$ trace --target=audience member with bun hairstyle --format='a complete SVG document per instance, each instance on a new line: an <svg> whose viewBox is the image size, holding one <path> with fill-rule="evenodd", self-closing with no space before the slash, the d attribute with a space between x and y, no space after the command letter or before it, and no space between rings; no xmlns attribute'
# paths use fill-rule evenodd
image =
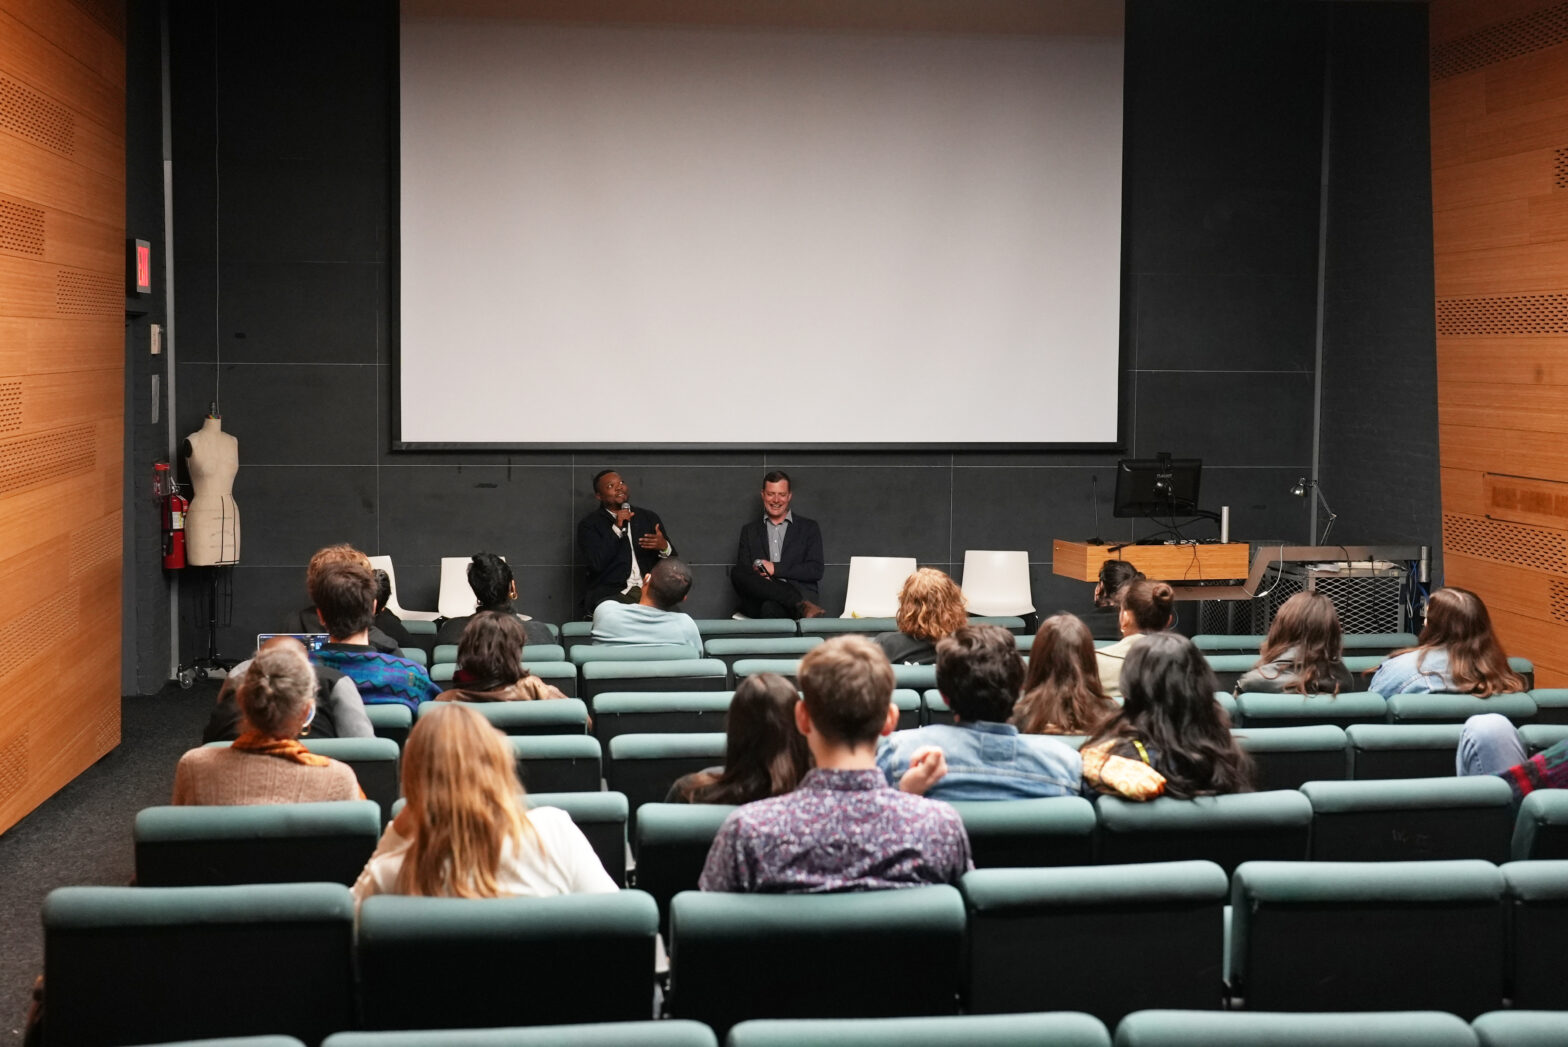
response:
<svg viewBox="0 0 1568 1047"><path fill-rule="evenodd" d="M1180 798L1251 791L1252 763L1232 737L1228 718L1215 698L1216 681L1202 654L1189 639L1170 631L1148 634L1128 653L1123 671L1124 706L1082 748L1085 781L1101 792L1114 792L1133 799L1150 799L1160 794ZM1107 757L1123 757L1126 763L1115 763Z"/></svg>
<svg viewBox="0 0 1568 1047"><path fill-rule="evenodd" d="M566 698L563 692L523 669L521 664L525 645L524 623L511 614L481 610L469 618L459 641L455 686L437 695L436 701L494 702Z"/></svg>
<svg viewBox="0 0 1568 1047"><path fill-rule="evenodd" d="M1433 692L1473 694L1482 697L1525 690L1524 680L1509 667L1507 657L1493 631L1488 612L1480 598L1468 590L1452 587L1435 590L1429 597L1425 624L1416 647L1393 653L1374 673L1368 689L1388 697L1402 693Z"/></svg>
<svg viewBox="0 0 1568 1047"><path fill-rule="evenodd" d="M1102 563L1093 595L1094 609L1081 617L1095 639L1120 639L1118 615L1122 588L1131 582L1145 577L1134 565L1125 560L1107 559Z"/></svg>
<svg viewBox="0 0 1568 1047"><path fill-rule="evenodd" d="M1128 583L1122 590L1119 624L1122 639L1095 652L1100 681L1105 694L1113 698L1122 698L1121 676L1125 659L1148 635L1168 629L1174 620L1174 591L1169 584L1141 578Z"/></svg>
<svg viewBox="0 0 1568 1047"><path fill-rule="evenodd" d="M936 643L968 622L963 595L958 585L945 573L932 568L919 568L906 579L900 591L896 622L900 631L878 635L874 640L893 664L933 664L936 660Z"/></svg>
<svg viewBox="0 0 1568 1047"><path fill-rule="evenodd" d="M1105 693L1100 680L1093 641L1088 626L1074 615L1062 613L1051 617L1041 623L1031 648L1021 696L1009 721L1026 734L1090 735L1119 708Z"/></svg>
<svg viewBox="0 0 1568 1047"><path fill-rule="evenodd" d="M357 903L375 894L478 898L614 892L618 889L582 833L564 811L550 807L526 809L511 746L479 713L462 705L441 704L421 716L409 734L402 757L402 787L407 804L388 827L353 888Z"/></svg>
<svg viewBox="0 0 1568 1047"><path fill-rule="evenodd" d="M302 644L290 637L271 641L251 659L238 685L236 697L244 727L230 747L199 748L185 753L177 765L172 802L176 805L249 805L361 799L363 794L349 765L309 752L298 739L315 718L317 679Z"/></svg>
<svg viewBox="0 0 1568 1047"><path fill-rule="evenodd" d="M794 709L799 696L793 683L778 674L764 673L745 678L736 688L726 716L726 746L723 766L688 774L677 780L667 796L667 802L739 805L791 792L813 765L806 739L796 727Z"/></svg>
<svg viewBox="0 0 1568 1047"><path fill-rule="evenodd" d="M476 597L476 611L491 611L517 617L524 627L526 642L545 644L556 642L545 624L525 618L516 611L513 602L518 598L518 589L512 569L502 557L494 553L482 552L473 555L467 569L467 579ZM436 644L460 644L463 632L472 616L460 616L443 620L437 629Z"/></svg>
<svg viewBox="0 0 1568 1047"><path fill-rule="evenodd" d="M1330 599L1321 593L1302 592L1288 598L1276 612L1256 665L1237 680L1234 690L1236 694L1259 693L1336 694L1353 689L1354 681L1342 658L1342 632L1336 609Z"/></svg>

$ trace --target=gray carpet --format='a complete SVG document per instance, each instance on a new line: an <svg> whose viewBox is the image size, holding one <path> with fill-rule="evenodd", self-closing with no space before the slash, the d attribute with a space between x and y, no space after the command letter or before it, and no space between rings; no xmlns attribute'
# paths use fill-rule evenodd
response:
<svg viewBox="0 0 1568 1047"><path fill-rule="evenodd" d="M0 953L0 1043L20 1043L34 979L42 970L41 903L49 891L58 886L84 884L109 885L129 883L133 873L132 820L141 808L169 802L175 765L180 755L197 744L219 684L210 680L186 692L173 685L153 696L128 696L122 699L122 741L118 747L0 837L0 927L5 928Z"/></svg>

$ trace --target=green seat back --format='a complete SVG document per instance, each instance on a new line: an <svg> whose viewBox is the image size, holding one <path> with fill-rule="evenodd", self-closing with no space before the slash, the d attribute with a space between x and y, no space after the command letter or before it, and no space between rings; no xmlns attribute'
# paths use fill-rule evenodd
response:
<svg viewBox="0 0 1568 1047"><path fill-rule="evenodd" d="M750 638L793 637L799 635L796 622L790 619L750 619L722 618L718 619L695 619L697 627L705 642L711 638Z"/></svg>
<svg viewBox="0 0 1568 1047"><path fill-rule="evenodd" d="M928 724L953 724L955 719L950 707L943 696L933 687L921 690L922 698L924 722Z"/></svg>
<svg viewBox="0 0 1568 1047"><path fill-rule="evenodd" d="M729 668L732 685L736 685L746 677L768 673L778 674L795 684L800 662L800 657L746 657L734 659Z"/></svg>
<svg viewBox="0 0 1568 1047"><path fill-rule="evenodd" d="M545 806L558 808L566 812L589 841L605 870L619 884L624 886L627 880L628 802L624 795L611 791L587 791L581 792L528 793L526 798L529 808Z"/></svg>
<svg viewBox="0 0 1568 1047"><path fill-rule="evenodd" d="M1568 738L1568 724L1561 724L1536 722L1519 728L1519 735L1528 753L1532 755L1542 751Z"/></svg>
<svg viewBox="0 0 1568 1047"><path fill-rule="evenodd" d="M1205 654L1205 659L1213 672L1219 689L1228 692L1232 690L1238 678L1255 666L1258 660L1257 655L1253 654Z"/></svg>
<svg viewBox="0 0 1568 1047"><path fill-rule="evenodd" d="M1568 859L1568 791L1553 789L1541 789L1527 794L1519 806L1511 839L1510 857L1515 860L1540 859Z"/></svg>
<svg viewBox="0 0 1568 1047"><path fill-rule="evenodd" d="M1032 643L1033 633L1025 633L1026 624L1023 618L1009 615L994 615L990 616L972 615L968 619L968 624L972 625L981 624L995 625L1017 635L1027 635Z"/></svg>
<svg viewBox="0 0 1568 1047"><path fill-rule="evenodd" d="M1388 701L1379 694L1372 692L1345 692L1337 695L1325 694L1304 695L1285 694L1244 693L1236 698L1240 726L1261 727L1319 724L1343 728L1362 723L1384 724L1388 716Z"/></svg>
<svg viewBox="0 0 1568 1047"><path fill-rule="evenodd" d="M354 905L349 888L337 884L299 883L208 887L64 887L51 892L43 904L44 972L49 994L44 1043L51 1045L149 1043L206 1037L283 1034L314 1044L330 1033L355 1026L353 957ZM235 981L242 976L247 1000L266 1001L266 1006L237 1006Z"/></svg>
<svg viewBox="0 0 1568 1047"><path fill-rule="evenodd" d="M1206 654L1252 654L1255 658L1266 637L1260 634L1197 634L1192 637L1193 645Z"/></svg>
<svg viewBox="0 0 1568 1047"><path fill-rule="evenodd" d="M424 666L428 665L428 659L424 650L416 647L409 648L399 648L396 653L400 656L419 665Z"/></svg>
<svg viewBox="0 0 1568 1047"><path fill-rule="evenodd" d="M684 644L598 644L576 645L568 650L569 660L580 666L593 662L649 662L694 660L702 657L701 653Z"/></svg>
<svg viewBox="0 0 1568 1047"><path fill-rule="evenodd" d="M1237 724L1239 716L1237 699L1228 691L1216 691L1214 695L1216 701L1224 711L1232 724Z"/></svg>
<svg viewBox="0 0 1568 1047"><path fill-rule="evenodd" d="M778 895L690 892L678 893L671 906L671 1007L673 1014L706 1022L720 1035L742 1019L793 1017L885 1017L957 1013L965 924L964 903L956 888L944 885L895 890L813 895Z"/></svg>
<svg viewBox="0 0 1568 1047"><path fill-rule="evenodd" d="M774 659L797 660L813 648L821 645L825 640L820 636L771 636L762 638L752 637L744 638L724 637L705 639L705 652L708 657L717 658L733 669L738 661L754 659Z"/></svg>
<svg viewBox="0 0 1568 1047"><path fill-rule="evenodd" d="M1453 777L1440 778L1345 781L1313 781L1301 787L1312 805L1314 816L1311 857L1318 861L1375 861L1474 858L1495 862L1506 861L1515 820L1509 784L1494 776Z"/></svg>
<svg viewBox="0 0 1568 1047"><path fill-rule="evenodd" d="M1024 1012L1071 1008L1089 1013L1111 1026L1131 1011L1148 1006L1206 1009L1219 1008L1222 998L1223 912L1230 886L1225 872L1212 862L1193 861L1137 865L1035 869L985 869L968 873L960 884L968 908L969 960L965 999L971 1013ZM1137 943L1137 948L1106 948L1109 942Z"/></svg>
<svg viewBox="0 0 1568 1047"><path fill-rule="evenodd" d="M733 691L631 692L617 691L598 694L595 700L594 733L605 747L618 735L645 733L711 733L725 731L727 714Z"/></svg>
<svg viewBox="0 0 1568 1047"><path fill-rule="evenodd" d="M736 807L729 805L648 803L639 808L635 836L637 862L635 886L653 896L661 914L661 925L667 926L670 901L681 891L698 889L699 879L714 837L723 821Z"/></svg>
<svg viewBox="0 0 1568 1047"><path fill-rule="evenodd" d="M321 1047L720 1047L712 1031L700 1023L674 1020L649 1020L532 1027L519 1027L492 1029L451 1029L427 1031L353 1032L336 1034L325 1041Z"/></svg>
<svg viewBox="0 0 1568 1047"><path fill-rule="evenodd" d="M651 1013L657 911L651 899L640 891L611 894L521 898L467 899L380 895L366 899L360 910L358 944L363 1026L373 1029L455 1028L646 1019Z"/></svg>
<svg viewBox="0 0 1568 1047"><path fill-rule="evenodd" d="M1568 971L1562 963L1562 943L1568 931L1568 860L1512 861L1501 866L1508 906L1509 948L1506 964L1508 992L1515 1008L1563 1009L1568 999Z"/></svg>
<svg viewBox="0 0 1568 1047"><path fill-rule="evenodd" d="M935 665L894 664L893 668L896 688L920 691L936 688Z"/></svg>
<svg viewBox="0 0 1568 1047"><path fill-rule="evenodd" d="M576 646L592 644L592 621L572 621L562 623L558 636L561 643L569 654Z"/></svg>
<svg viewBox="0 0 1568 1047"><path fill-rule="evenodd" d="M206 886L254 883L327 882L351 886L373 851L382 829L382 810L373 801L358 801L232 806L166 806L145 808L136 815L133 830L137 884L149 887Z"/></svg>
<svg viewBox="0 0 1568 1047"><path fill-rule="evenodd" d="M534 663L550 663L568 661L564 646L556 643L529 643L524 646L522 662L526 666Z"/></svg>
<svg viewBox="0 0 1568 1047"><path fill-rule="evenodd" d="M1533 688L1530 693L1537 706L1536 724L1568 725L1568 689L1558 688Z"/></svg>
<svg viewBox="0 0 1568 1047"><path fill-rule="evenodd" d="M457 703L480 714L499 730L510 735L586 735L588 716L586 705L580 699L551 699L553 700ZM426 702L420 705L418 718L422 718L439 705L448 703Z"/></svg>
<svg viewBox="0 0 1568 1047"><path fill-rule="evenodd" d="M525 661L524 668L535 676L557 688L568 697L578 697L578 668L574 663L564 661L538 662Z"/></svg>
<svg viewBox="0 0 1568 1047"><path fill-rule="evenodd" d="M1261 859L1302 860L1307 857L1312 818L1311 804L1299 791L1285 790L1187 799L1159 798L1141 803L1103 795L1097 802L1100 832L1099 861L1104 864L1186 860L1211 860L1229 872L1242 862Z"/></svg>
<svg viewBox="0 0 1568 1047"><path fill-rule="evenodd" d="M1492 863L1476 860L1400 862L1250 862L1237 869L1232 881L1230 963L1234 992L1245 997L1249 1011L1447 1010L1467 1019L1502 1005L1504 965L1491 958L1504 956L1504 889L1502 873Z"/></svg>
<svg viewBox="0 0 1568 1047"><path fill-rule="evenodd" d="M819 635L827 637L849 634L873 636L882 633L898 631L896 619L891 617L845 618L819 617L808 619L801 619L797 624L801 635Z"/></svg>
<svg viewBox="0 0 1568 1047"><path fill-rule="evenodd" d="M429 674L433 682L445 685L449 685L454 681L457 667L455 663L447 662L434 665L429 669Z"/></svg>
<svg viewBox="0 0 1568 1047"><path fill-rule="evenodd" d="M528 792L589 792L599 790L602 773L601 748L596 738L584 735L528 735L509 737L523 785Z"/></svg>
<svg viewBox="0 0 1568 1047"><path fill-rule="evenodd" d="M635 837L639 809L643 804L662 802L677 779L684 775L723 764L726 736L722 733L700 734L623 734L611 739L606 774L608 788L626 794L630 807L631 829Z"/></svg>
<svg viewBox="0 0 1568 1047"><path fill-rule="evenodd" d="M1301 726L1251 727L1234 730L1234 736L1240 748L1252 758L1255 773L1254 784L1259 791L1294 789L1309 781L1344 779L1349 774L1345 732L1335 725L1306 725Z"/></svg>
<svg viewBox="0 0 1568 1047"><path fill-rule="evenodd" d="M1453 1015L1436 1011L1388 1013L1273 1014L1244 1011L1216 1012L1149 1010L1130 1014L1117 1028L1115 1047L1254 1047L1263 1043L1275 1047L1321 1047L1326 1044L1354 1044L1358 1047L1474 1047L1475 1038L1467 1022Z"/></svg>
<svg viewBox="0 0 1568 1047"><path fill-rule="evenodd" d="M909 1018L853 1019L761 1019L742 1022L731 1029L726 1047L798 1047L815 1044L839 1047L952 1047L956 1045L982 1045L986 1047L1111 1047L1110 1035L1103 1023L1083 1013L1058 1012L1009 1015L970 1015Z"/></svg>
<svg viewBox="0 0 1568 1047"><path fill-rule="evenodd" d="M920 693L916 690L905 688L896 688L892 696L892 704L900 711L896 729L901 730L915 729L923 724L924 706Z"/></svg>
<svg viewBox="0 0 1568 1047"><path fill-rule="evenodd" d="M1557 1010L1508 1010L1490 1012L1479 1016L1471 1024L1479 1047L1568 1047L1568 1012Z"/></svg>
<svg viewBox="0 0 1568 1047"><path fill-rule="evenodd" d="M431 665L456 664L458 657L458 644L438 644L433 647Z"/></svg>
<svg viewBox="0 0 1568 1047"><path fill-rule="evenodd" d="M1423 725L1419 724L1357 724L1346 729L1350 764L1350 777L1359 780L1398 778L1426 778L1452 775L1455 771L1456 755L1462 728L1460 724Z"/></svg>
<svg viewBox="0 0 1568 1047"><path fill-rule="evenodd" d="M729 689L727 671L724 663L715 659L683 659L658 661L592 661L582 664L580 672L580 694L591 706L597 694L614 691L684 691L699 690L720 691Z"/></svg>
<svg viewBox="0 0 1568 1047"><path fill-rule="evenodd" d="M1092 863L1097 822L1094 807L1088 800L1073 795L1043 798L987 801L956 801L951 804L963 819L976 869L994 868L1085 865Z"/></svg>
<svg viewBox="0 0 1568 1047"><path fill-rule="evenodd" d="M413 721L412 711L401 703L365 705L365 711L374 731L375 736L391 740L400 748L406 738Z"/></svg>
<svg viewBox="0 0 1568 1047"><path fill-rule="evenodd" d="M1531 722L1537 714L1537 706L1529 693L1499 694L1484 698L1473 695L1438 693L1419 693L1395 695L1387 700L1388 722L1394 724L1462 724L1471 716L1486 713L1496 713L1504 716L1518 726Z"/></svg>

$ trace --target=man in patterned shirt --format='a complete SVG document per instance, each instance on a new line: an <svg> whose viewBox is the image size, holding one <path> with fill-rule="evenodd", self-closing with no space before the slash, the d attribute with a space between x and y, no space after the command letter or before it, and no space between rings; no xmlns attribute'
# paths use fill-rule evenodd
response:
<svg viewBox="0 0 1568 1047"><path fill-rule="evenodd" d="M891 702L895 679L887 658L876 645L861 637L841 637L813 649L802 661L797 676L804 698L795 705L796 726L806 738L817 763L794 792L742 806L727 818L713 842L699 883L704 891L815 893L906 887L955 882L971 867L969 844L961 819L951 806L890 787L876 765L877 742L896 727L898 712ZM939 749L913 761L905 787L922 788L945 771Z"/></svg>

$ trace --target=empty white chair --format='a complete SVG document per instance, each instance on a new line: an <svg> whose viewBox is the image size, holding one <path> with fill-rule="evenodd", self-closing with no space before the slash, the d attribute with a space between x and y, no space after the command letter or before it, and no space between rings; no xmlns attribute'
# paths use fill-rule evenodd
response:
<svg viewBox="0 0 1568 1047"><path fill-rule="evenodd" d="M410 620L433 621L440 617L438 611L419 611L404 609L399 602L396 576L392 556L369 556L372 568L386 571L392 591L387 604L387 609L400 619L406 621Z"/></svg>
<svg viewBox="0 0 1568 1047"><path fill-rule="evenodd" d="M1034 614L1027 551L966 550L961 586L970 613L983 616L1016 616Z"/></svg>
<svg viewBox="0 0 1568 1047"><path fill-rule="evenodd" d="M467 571L472 560L471 556L457 557L442 557L438 609L439 617L450 618L472 615L476 609L477 597L467 580Z"/></svg>
<svg viewBox="0 0 1568 1047"><path fill-rule="evenodd" d="M887 557L851 556L845 607L842 617L893 617L897 614L899 592L905 581L917 568L917 560L911 557Z"/></svg>

